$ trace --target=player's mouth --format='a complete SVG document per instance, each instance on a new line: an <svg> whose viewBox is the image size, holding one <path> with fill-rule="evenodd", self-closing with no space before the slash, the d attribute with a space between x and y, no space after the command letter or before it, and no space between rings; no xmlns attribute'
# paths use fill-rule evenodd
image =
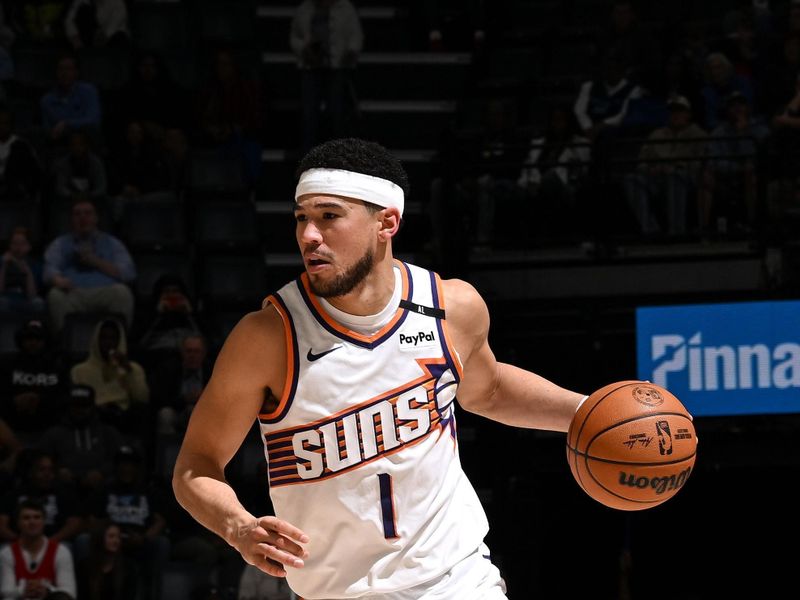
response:
<svg viewBox="0 0 800 600"><path fill-rule="evenodd" d="M324 270L331 265L330 261L324 258L314 255L308 256L305 260L306 264L306 268L309 273L317 273Z"/></svg>

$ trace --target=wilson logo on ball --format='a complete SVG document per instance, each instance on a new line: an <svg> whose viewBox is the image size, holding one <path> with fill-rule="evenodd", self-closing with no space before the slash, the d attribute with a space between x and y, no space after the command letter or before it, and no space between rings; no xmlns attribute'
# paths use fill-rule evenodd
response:
<svg viewBox="0 0 800 600"><path fill-rule="evenodd" d="M652 488L658 496L666 491L678 490L684 485L693 468L689 467L679 473L661 477L657 477L649 478L645 476L638 476L634 473L629 474L620 470L619 484L641 489Z"/></svg>
<svg viewBox="0 0 800 600"><path fill-rule="evenodd" d="M638 386L633 388L632 393L634 398L639 402L648 406L653 406L653 407L661 405L664 401L663 396L653 387Z"/></svg>

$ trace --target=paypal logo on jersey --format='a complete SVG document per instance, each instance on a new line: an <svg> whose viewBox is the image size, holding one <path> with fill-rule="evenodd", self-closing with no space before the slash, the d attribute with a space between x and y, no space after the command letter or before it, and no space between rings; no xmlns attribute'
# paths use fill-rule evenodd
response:
<svg viewBox="0 0 800 600"><path fill-rule="evenodd" d="M641 308L637 310L637 342L638 376L670 389L696 416L798 412L800 408L800 302L770 302Z"/></svg>

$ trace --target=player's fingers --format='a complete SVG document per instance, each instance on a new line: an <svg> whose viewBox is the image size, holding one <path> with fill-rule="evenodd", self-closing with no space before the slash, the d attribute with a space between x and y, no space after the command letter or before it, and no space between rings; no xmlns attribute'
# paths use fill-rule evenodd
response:
<svg viewBox="0 0 800 600"><path fill-rule="evenodd" d="M286 537L302 543L307 543L309 540L308 536L301 530L294 526L276 517L266 516L258 519L258 524L265 529L275 531Z"/></svg>
<svg viewBox="0 0 800 600"><path fill-rule="evenodd" d="M304 565L304 561L300 558L275 546L264 543L260 543L256 545L255 553L262 554L266 557L280 563L282 565L297 568L302 568Z"/></svg>
<svg viewBox="0 0 800 600"><path fill-rule="evenodd" d="M263 543L281 548L301 558L306 558L309 554L304 548L289 538L284 536L277 532L258 526L252 530L252 538L255 543Z"/></svg>
<svg viewBox="0 0 800 600"><path fill-rule="evenodd" d="M266 573L276 577L286 577L286 572L282 564L281 564L264 556L255 557L251 564Z"/></svg>
<svg viewBox="0 0 800 600"><path fill-rule="evenodd" d="M289 539L276 533L275 538L274 545L289 552L294 555L301 558L308 558L308 552L303 547Z"/></svg>

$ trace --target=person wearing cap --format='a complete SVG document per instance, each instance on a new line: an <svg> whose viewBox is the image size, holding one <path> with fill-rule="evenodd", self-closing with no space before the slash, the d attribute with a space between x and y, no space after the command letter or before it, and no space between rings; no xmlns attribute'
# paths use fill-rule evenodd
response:
<svg viewBox="0 0 800 600"><path fill-rule="evenodd" d="M0 398L0 416L4 416L16 433L23 437L36 435L57 422L61 415L61 405L60 400L66 379L63 364L60 356L54 349L46 327L40 319L30 319L15 333L15 341L18 351L11 357L7 370L3 370L2 383L3 394Z"/></svg>
<svg viewBox="0 0 800 600"><path fill-rule="evenodd" d="M627 175L625 179L625 187L627 199L637 219L642 233L649 234L664 232L674 235L686 234L688 224L687 211L692 193L695 189L701 162L707 147L707 133L692 121L692 105L686 97L677 95L668 98L669 119L667 125L653 131L648 137L649 143L643 144L639 156L640 162L636 171Z"/></svg>
<svg viewBox="0 0 800 600"><path fill-rule="evenodd" d="M509 425L565 432L584 397L514 366L497 362L488 343L489 312L473 286L459 280L441 280L437 274L394 258L392 244L401 224L408 181L400 161L380 145L356 139L332 140L312 149L300 162L295 197L296 238L305 268L301 276L265 299L262 310L246 315L229 335L219 355L210 380L193 411L174 470L173 485L177 500L203 525L220 535L249 563L274 576L285 577L294 592L306 598L419 598L503 600L501 578L483 542L489 525L475 491L461 468L456 445L455 396L462 408ZM268 458L269 489L276 516L258 516L246 510L225 478L225 467L257 421Z"/></svg>
<svg viewBox="0 0 800 600"><path fill-rule="evenodd" d="M58 476L61 481L84 490L97 489L113 472L113 456L122 444L123 439L119 431L112 426L101 421L95 408L95 394L92 387L84 385L71 385L66 395L67 411L62 421L45 431L38 443L39 447L59 458Z"/></svg>
<svg viewBox="0 0 800 600"><path fill-rule="evenodd" d="M122 540L122 551L126 556L135 560L140 567L143 585L149 588L144 598L152 599L159 598L161 570L169 557L170 542L165 533L168 524L163 495L157 487L149 485L145 480L144 457L136 447L123 444L114 455L114 475L90 500L90 525L94 525L100 520L107 520L119 526Z"/></svg>

